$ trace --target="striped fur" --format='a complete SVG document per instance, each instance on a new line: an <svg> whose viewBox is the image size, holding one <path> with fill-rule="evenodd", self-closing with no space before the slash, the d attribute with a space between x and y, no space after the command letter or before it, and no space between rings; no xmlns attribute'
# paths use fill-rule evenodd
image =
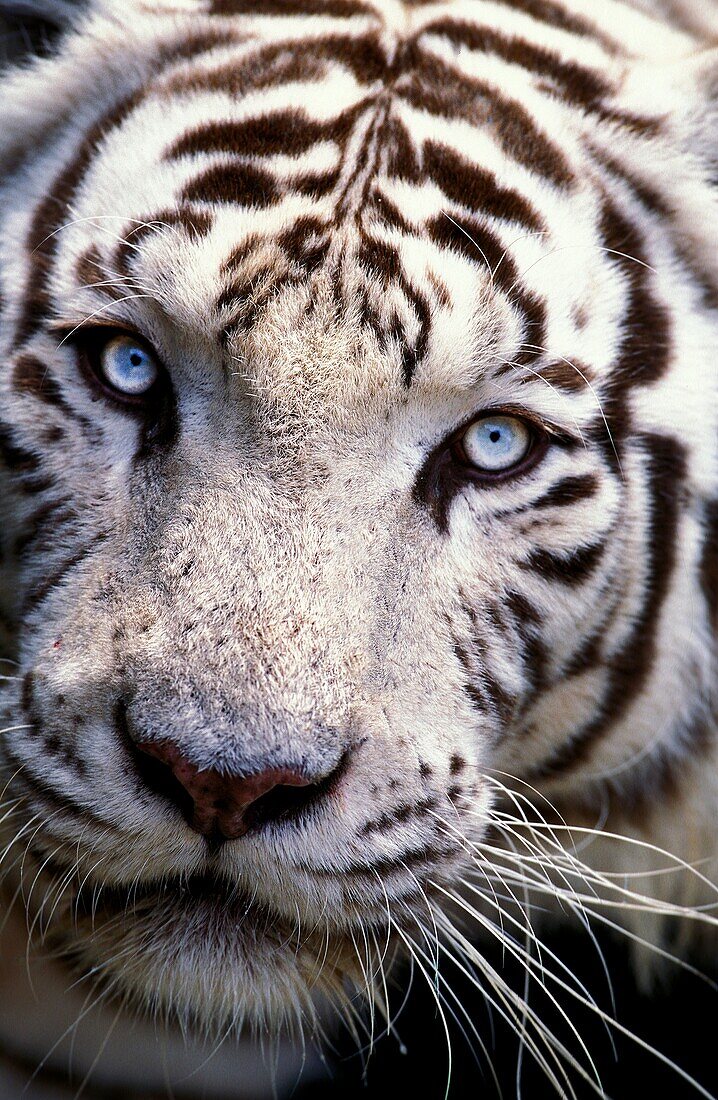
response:
<svg viewBox="0 0 718 1100"><path fill-rule="evenodd" d="M579 825L599 820L637 842L634 847L595 840L588 859L615 871L645 870L646 842L690 861L715 855L718 790L713 702L718 614L717 198L717 60L701 5L583 0L97 0L54 9L68 21L47 58L23 61L0 85L0 431L2 620L8 658L0 749L14 811L6 820L10 892L23 872L42 884L26 903L53 946L111 993L209 1030L308 1013L317 989L331 996L357 974L357 937L386 935L386 906L401 929L461 879L497 803L491 776L510 775ZM214 854L140 778L128 748L127 721L157 740L171 737L198 766L247 773L290 761L319 779L347 760L337 791L303 818L254 832ZM173 384L152 415L113 404L78 368L76 333L100 325L131 329L153 345ZM540 426L545 453L525 474L493 484L477 484L454 462L447 443L484 409L505 409ZM706 893L671 875L653 884L661 903L699 905ZM627 911L625 925L661 944L662 929ZM210 872L224 884L198 897L171 884L206 882Z"/></svg>

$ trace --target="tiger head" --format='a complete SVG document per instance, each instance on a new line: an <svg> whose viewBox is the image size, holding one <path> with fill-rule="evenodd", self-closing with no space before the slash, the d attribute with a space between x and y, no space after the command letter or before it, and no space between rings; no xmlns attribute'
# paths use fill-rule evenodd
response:
<svg viewBox="0 0 718 1100"><path fill-rule="evenodd" d="M711 69L691 38L627 7L619 33L557 3L482 5L356 0L192 0L176 3L95 2L75 17L49 55L8 74L0 91L0 340L0 417L2 612L7 641L0 755L7 778L9 878L41 875L27 906L73 967L142 1005L221 1027L240 1016L275 1020L358 974L357 943L393 936L401 948L473 868L509 776L551 799L588 807L605 797L650 816L689 745L707 751L716 577L716 215L708 140Z"/></svg>

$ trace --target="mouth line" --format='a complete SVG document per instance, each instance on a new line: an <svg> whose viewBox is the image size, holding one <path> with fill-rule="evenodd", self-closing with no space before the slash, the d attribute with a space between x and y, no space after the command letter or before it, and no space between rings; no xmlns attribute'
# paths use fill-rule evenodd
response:
<svg viewBox="0 0 718 1100"><path fill-rule="evenodd" d="M208 908L219 915L230 916L234 919L246 919L250 913L259 915L269 913L268 908L254 899L239 885L231 885L212 872L197 872L192 874L154 880L131 885L104 885L95 895L81 890L76 899L75 907L78 917L94 918L100 913L131 917L148 904L156 905L170 905L174 910L183 909L191 913Z"/></svg>

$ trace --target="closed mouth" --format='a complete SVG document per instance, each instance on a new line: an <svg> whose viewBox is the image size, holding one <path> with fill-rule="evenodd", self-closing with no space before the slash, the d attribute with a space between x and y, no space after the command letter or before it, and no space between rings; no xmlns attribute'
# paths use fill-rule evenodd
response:
<svg viewBox="0 0 718 1100"><path fill-rule="evenodd" d="M158 909L165 911L170 910L179 917L184 913L188 918L202 913L211 913L214 924L229 920L235 925L260 912L266 916L268 911L240 887L228 884L217 875L206 872L148 881L130 886L105 885L93 895L92 891L82 891L77 895L76 910L78 917L90 918L94 923L99 917L124 915L129 919L145 916L149 911L155 916Z"/></svg>

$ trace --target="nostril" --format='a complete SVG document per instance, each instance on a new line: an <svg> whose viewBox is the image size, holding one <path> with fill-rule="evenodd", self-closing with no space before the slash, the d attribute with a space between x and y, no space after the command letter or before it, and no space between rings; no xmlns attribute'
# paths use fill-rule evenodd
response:
<svg viewBox="0 0 718 1100"><path fill-rule="evenodd" d="M131 731L124 703L119 703L116 709L115 720L116 727L120 733L125 746L145 787L153 793L171 802L179 808L186 820L191 820L193 809L193 802L189 793L176 776L168 763L157 756L146 751L144 745Z"/></svg>
<svg viewBox="0 0 718 1100"><path fill-rule="evenodd" d="M218 840L236 839L249 831L279 820L297 817L330 792L345 768L345 757L332 773L318 781L312 781L298 769L289 767L269 768L251 775L240 775L227 773L215 768L202 769L185 756L177 744L169 740L144 740L133 733L124 711L118 721L145 786L176 805L192 828L201 835Z"/></svg>
<svg viewBox="0 0 718 1100"><path fill-rule="evenodd" d="M250 813L253 806L274 795L273 805L282 814L291 800L289 794L284 797L279 793L310 785L309 781L297 771L288 768L268 769L252 775L232 775L213 768L202 769L186 758L174 743L166 741L137 742L139 752L155 760L165 772L164 779L159 772L155 773L164 794L177 804L193 829L202 835L234 840L245 834L258 818ZM264 821L269 818L265 810Z"/></svg>
<svg viewBox="0 0 718 1100"><path fill-rule="evenodd" d="M344 770L344 759L331 774L318 782L304 782L301 786L281 784L274 787L255 801L247 809L244 816L246 831L258 829L265 825L282 820L296 819L332 792Z"/></svg>

